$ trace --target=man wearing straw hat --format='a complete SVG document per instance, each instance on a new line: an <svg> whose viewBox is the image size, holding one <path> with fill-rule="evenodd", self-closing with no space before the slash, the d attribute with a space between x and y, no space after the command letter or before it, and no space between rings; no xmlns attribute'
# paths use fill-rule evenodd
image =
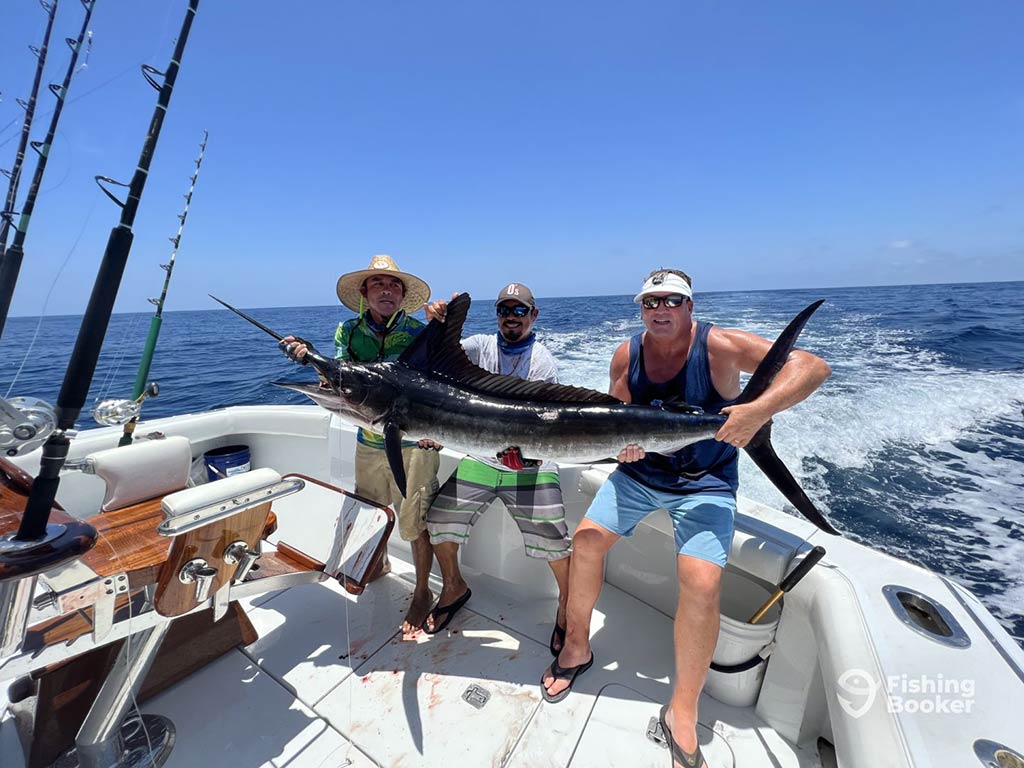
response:
<svg viewBox="0 0 1024 768"><path fill-rule="evenodd" d="M340 323L334 337L336 358L361 362L396 360L426 325L409 315L423 306L429 320L434 318L435 307L427 305L431 289L422 279L401 271L389 255L376 255L366 269L343 274L337 282L337 294L342 304L357 313L357 317ZM355 492L381 505L392 505L396 511L400 536L411 544L416 575L416 588L402 627L406 635L421 628L432 607L433 599L428 580L433 561L433 551L425 523L426 514L438 489L439 445L431 440L403 443L402 451L407 480L407 497L403 498L395 482L387 459L382 435L358 428L355 458ZM302 363L308 346L289 335L279 344L289 358ZM391 569L385 555L381 576Z"/></svg>

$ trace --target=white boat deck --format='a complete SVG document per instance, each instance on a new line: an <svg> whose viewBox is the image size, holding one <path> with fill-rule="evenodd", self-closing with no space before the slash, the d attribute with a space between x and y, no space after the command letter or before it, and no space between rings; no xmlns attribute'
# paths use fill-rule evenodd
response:
<svg viewBox="0 0 1024 768"><path fill-rule="evenodd" d="M555 610L553 601L518 604L482 576L469 574L474 596L443 634L404 641L398 629L412 591L410 566L393 558L394 571L355 599L333 581L294 588L253 599L246 608L261 637L254 645L233 652L144 705L143 711L167 716L177 725L177 742L167 766L208 765L211 753L228 754L237 765L333 767L346 765L417 766L670 766L668 750L648 739L645 732L669 693L672 620L612 586L606 584L594 619L595 666L579 679L571 696L556 705L542 702L538 680L551 658L547 645ZM821 765L817 756L788 744L749 709L732 708L704 695L701 704L701 743L710 767L781 768ZM489 693L488 702L479 709L462 698L472 685Z"/></svg>
<svg viewBox="0 0 1024 768"><path fill-rule="evenodd" d="M538 680L551 660L548 644L556 609L549 569L522 556L518 530L501 511L484 514L460 556L473 597L444 634L405 641L398 630L413 589L407 545L391 536L392 573L355 599L332 580L242 600L261 638L248 648L237 649L142 705L143 711L166 715L176 725L177 741L167 766L303 766L333 768L348 765L413 766L615 766L671 768L668 750L646 736L659 708L669 698L676 585L671 530L666 517L654 514L611 551L591 631L596 662L560 704L543 703ZM937 575L841 538L824 538L802 520L742 499L729 566L763 584L777 584L798 553L823 540L829 554L787 597L757 705L738 709L704 694L700 703L700 743L711 768L835 768L838 754L847 767L995 764L985 755L1018 755L1024 699L1024 654L973 595ZM189 437L194 457L212 447L243 442L252 446L254 465L305 473L340 485L352 474L352 428L333 424L315 408L264 406L182 416L146 427ZM279 537L323 563L339 508L308 490L275 503ZM969 689L943 691L944 701L971 706L961 711L924 708L935 696L907 689L918 710L891 708L892 681L969 683ZM104 486L95 476L71 474L62 481L62 502L72 514L95 514ZM578 522L601 477L563 467L563 491L571 526ZM25 768L11 716L4 716L6 685L0 685L0 768ZM894 588L917 598L953 628L949 638L912 612L900 614L885 592ZM99 429L76 440L74 458L113 446L120 432ZM843 683L851 672L873 685L868 691ZM444 454L445 473L458 457ZM463 698L487 699L481 709Z"/></svg>

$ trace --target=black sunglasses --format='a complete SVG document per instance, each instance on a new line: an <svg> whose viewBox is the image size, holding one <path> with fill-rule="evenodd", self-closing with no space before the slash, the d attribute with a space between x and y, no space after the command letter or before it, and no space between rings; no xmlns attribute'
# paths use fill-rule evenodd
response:
<svg viewBox="0 0 1024 768"><path fill-rule="evenodd" d="M521 304L517 304L511 308L505 305L498 305L496 308L496 313L498 317L505 318L511 315L520 318L524 317L532 311L530 307Z"/></svg>
<svg viewBox="0 0 1024 768"><path fill-rule="evenodd" d="M687 298L681 294L671 294L663 297L655 296L644 296L641 301L642 306L647 309L655 309L664 302L665 308L675 308L680 306Z"/></svg>

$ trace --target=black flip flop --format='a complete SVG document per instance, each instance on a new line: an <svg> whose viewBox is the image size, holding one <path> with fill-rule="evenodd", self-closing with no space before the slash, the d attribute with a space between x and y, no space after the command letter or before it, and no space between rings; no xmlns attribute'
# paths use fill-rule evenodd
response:
<svg viewBox="0 0 1024 768"><path fill-rule="evenodd" d="M673 766L677 762L689 768L706 768L707 764L703 757L698 743L697 749L693 753L689 753L682 749L675 740L667 723L666 716L669 705L666 704L661 708L659 716L659 722L662 728L673 762Z"/></svg>
<svg viewBox="0 0 1024 768"><path fill-rule="evenodd" d="M471 597L471 591L468 587L466 592L456 600L448 605L435 607L428 615L434 619L435 627L432 631L428 629L426 619L421 627L426 634L433 635L438 633L445 629L459 611ZM437 620L440 615L445 615L444 621L438 625Z"/></svg>
<svg viewBox="0 0 1024 768"><path fill-rule="evenodd" d="M556 657L549 669L555 680L568 680L569 685L557 694L549 694L544 685L543 675L541 681L541 691L543 699L549 703L558 703L567 697L571 691L577 677L587 671L594 664L594 656L593 651L589 660L582 664L564 668L559 665Z"/></svg>
<svg viewBox="0 0 1024 768"><path fill-rule="evenodd" d="M549 643L549 649L552 655L557 658L565 644L566 636L566 628L559 626L557 622L557 615L556 620ZM560 640L560 647L556 649L555 644L556 640Z"/></svg>

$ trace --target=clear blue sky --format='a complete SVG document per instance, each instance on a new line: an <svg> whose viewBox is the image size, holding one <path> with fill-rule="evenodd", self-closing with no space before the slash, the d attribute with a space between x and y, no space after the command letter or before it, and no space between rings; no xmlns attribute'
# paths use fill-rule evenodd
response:
<svg viewBox="0 0 1024 768"><path fill-rule="evenodd" d="M437 296L459 289L488 296L512 278L528 282L539 296L630 293L656 265L690 270L698 291L1024 279L1024 6L1017 2L605 2L457 2L204 0L200 7L135 228L136 239L117 310L141 311L156 293L202 129L210 130L209 146L179 257L167 309L213 308L208 291L244 306L330 305L336 278L383 251L430 282ZM47 313L80 313L117 210L93 186L96 173L130 180L157 95L136 73L140 61L164 68L185 7L184 0L97 0L92 57L73 85L31 230L13 314L37 315L60 266L82 231ZM22 114L13 97L27 95L36 61L24 46L40 41L45 17L34 0L4 0L0 30L0 128L0 166L11 163ZM73 35L83 12L77 0L61 0L58 34ZM51 57L50 78L60 79L68 52L61 43Z"/></svg>

